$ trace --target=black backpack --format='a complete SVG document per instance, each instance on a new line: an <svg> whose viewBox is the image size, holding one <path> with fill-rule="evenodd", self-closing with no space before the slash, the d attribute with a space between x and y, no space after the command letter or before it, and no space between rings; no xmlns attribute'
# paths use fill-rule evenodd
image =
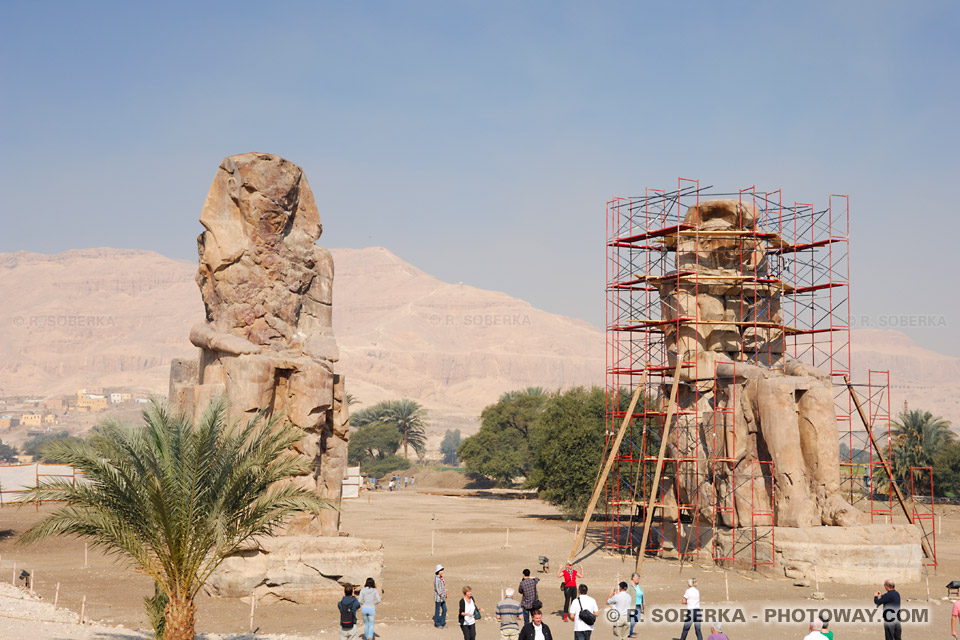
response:
<svg viewBox="0 0 960 640"><path fill-rule="evenodd" d="M352 596L349 600L345 598L338 603L338 607L340 611L340 626L345 629L351 629L356 623L356 610L353 604L358 601Z"/></svg>

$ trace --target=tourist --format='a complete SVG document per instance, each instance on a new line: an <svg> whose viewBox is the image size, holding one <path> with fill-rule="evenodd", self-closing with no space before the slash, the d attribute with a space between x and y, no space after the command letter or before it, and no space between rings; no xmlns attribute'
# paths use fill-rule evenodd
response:
<svg viewBox="0 0 960 640"><path fill-rule="evenodd" d="M593 598L587 595L588 591L587 585L581 583L578 588L578 595L570 605L569 614L574 623L574 640L590 640L590 639L599 610L597 603ZM593 622L585 620L580 616L581 612L589 613L589 617Z"/></svg>
<svg viewBox="0 0 960 640"><path fill-rule="evenodd" d="M564 594L564 598L563 617L564 621L568 621L569 608L571 603L577 596L577 580L578 576L582 578L584 576L582 564L579 567L579 572L573 568L572 562L567 562L565 568L558 572L557 577L563 580L561 588Z"/></svg>
<svg viewBox="0 0 960 640"><path fill-rule="evenodd" d="M340 616L340 623L339 640L356 640L358 636L358 632L356 616L356 612L361 607L360 603L354 595L354 589L352 585L346 585L344 588L344 597L339 601L337 605Z"/></svg>
<svg viewBox="0 0 960 640"><path fill-rule="evenodd" d="M727 635L723 633L722 628L722 623L718 621L711 624L711 633L709 637L708 635L708 640L729 640Z"/></svg>
<svg viewBox="0 0 960 640"><path fill-rule="evenodd" d="M885 593L876 592L874 598L874 604L877 606L883 606L882 617L884 626L885 640L901 640L901 624L899 620L899 615L901 599L899 593L895 590L895 586L893 580L886 580L884 583Z"/></svg>
<svg viewBox="0 0 960 640"><path fill-rule="evenodd" d="M631 583L634 594L634 609L631 614L628 638L633 638L637 637L634 631L635 626L643 612L644 600L644 594L642 589L639 584L640 578L639 573L634 572L631 577Z"/></svg>
<svg viewBox="0 0 960 640"><path fill-rule="evenodd" d="M818 617L811 620L809 627L809 633L802 640L822 640L823 636L822 632L822 622Z"/></svg>
<svg viewBox="0 0 960 640"><path fill-rule="evenodd" d="M395 484L393 479L391 478L388 485L388 491L392 492Z"/></svg>
<svg viewBox="0 0 960 640"><path fill-rule="evenodd" d="M541 609L535 609L532 613L532 621L525 624L519 635L518 640L552 640L552 634L548 625L544 624L542 621L543 614Z"/></svg>
<svg viewBox="0 0 960 640"><path fill-rule="evenodd" d="M828 630L829 622L829 618L821 615L820 619L822 624L822 628L821 632L823 636L824 636L830 640L833 640L834 634L832 630Z"/></svg>
<svg viewBox="0 0 960 640"><path fill-rule="evenodd" d="M497 620L500 624L500 640L517 640L520 630L519 619L522 611L521 606L514 597L514 590L511 588L507 588L504 593L504 599L497 603L495 610L495 615Z"/></svg>
<svg viewBox="0 0 960 640"><path fill-rule="evenodd" d="M444 568L441 564L437 564L435 571L434 591L435 601L434 626L438 628L445 628L447 611L447 592L443 575Z"/></svg>
<svg viewBox="0 0 960 640"><path fill-rule="evenodd" d="M954 639L958 639L958 623L960 623L960 600L956 600L953 605L951 617L951 633Z"/></svg>
<svg viewBox="0 0 960 640"><path fill-rule="evenodd" d="M540 578L532 578L531 573L529 569L524 569L522 572L523 577L520 582L518 590L521 595L521 600L520 604L523 611L524 625L530 621L530 616L533 609L541 607L535 605L539 600L537 586Z"/></svg>
<svg viewBox="0 0 960 640"><path fill-rule="evenodd" d="M680 603L686 605L686 610L684 616L684 623L681 635L679 640L685 640L691 626L693 625L698 640L703 640L701 629L702 612L700 602L700 593L696 586L697 582L696 578L690 578L687 583L688 587Z"/></svg>
<svg viewBox="0 0 960 640"><path fill-rule="evenodd" d="M375 606L381 602L381 597L379 592L376 588L375 582L372 577L368 577L365 582L364 588L360 591L359 600L361 607L360 611L364 626L364 631L363 636L365 640L374 640L375 636L374 630L375 612Z"/></svg>
<svg viewBox="0 0 960 640"><path fill-rule="evenodd" d="M472 589L468 586L464 586L462 590L463 596L459 602L459 608L458 619L464 640L476 640L476 621L481 618L482 609L477 604L472 596Z"/></svg>
<svg viewBox="0 0 960 640"><path fill-rule="evenodd" d="M608 619L612 622L614 638L621 639L628 637L628 627L630 610L632 602L632 598L628 592L628 584L625 582L620 582L617 589L611 590L607 603L614 606L614 610L608 613ZM616 615L612 612L615 611Z"/></svg>

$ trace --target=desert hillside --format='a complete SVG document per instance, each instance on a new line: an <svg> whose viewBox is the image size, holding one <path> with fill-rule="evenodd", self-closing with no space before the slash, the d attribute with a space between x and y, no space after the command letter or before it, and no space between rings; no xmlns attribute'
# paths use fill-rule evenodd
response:
<svg viewBox="0 0 960 640"><path fill-rule="evenodd" d="M555 388L603 383L604 343L602 330L582 321L545 312L505 294L441 281L408 264L384 248L333 250L336 265L334 322L349 390L363 405L403 395L418 400L431 411L433 436L452 426L473 432L479 410L504 391L529 386ZM194 276L196 264L144 251L89 248L50 256L30 253L0 254L0 297L5 303L0 314L0 396L22 395L43 397L72 393L83 386L124 387L161 395L166 392L169 359L196 354L187 339L190 326L204 317ZM863 329L854 332L853 358L855 378L865 381L867 369L890 370L893 386L891 404L895 415L907 400L911 407L924 407L960 425L960 360L918 347L900 332Z"/></svg>

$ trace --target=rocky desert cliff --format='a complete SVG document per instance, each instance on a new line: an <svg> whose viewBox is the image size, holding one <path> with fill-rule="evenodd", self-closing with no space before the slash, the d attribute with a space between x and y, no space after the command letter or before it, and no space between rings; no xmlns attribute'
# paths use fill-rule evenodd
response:
<svg viewBox="0 0 960 640"><path fill-rule="evenodd" d="M503 293L443 282L408 264L385 248L335 249L334 324L349 392L364 404L404 396L418 400L430 410L434 434L453 427L473 432L479 411L505 391L534 385L550 389L603 383L604 339L602 330L584 321L548 313ZM21 252L0 255L0 395L68 395L85 386L128 387L159 395L166 393L170 358L193 356L196 352L187 338L191 326L204 315L192 261L170 259L153 252L111 249L92 249L45 255ZM960 425L960 360L920 348L901 332L866 329L854 331L853 357L855 378L865 381L867 369L890 370L893 389L891 403L894 416L907 400L912 408L925 408Z"/></svg>

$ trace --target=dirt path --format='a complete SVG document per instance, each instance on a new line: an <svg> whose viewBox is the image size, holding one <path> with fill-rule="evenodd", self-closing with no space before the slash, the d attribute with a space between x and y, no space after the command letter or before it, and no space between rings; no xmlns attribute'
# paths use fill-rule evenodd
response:
<svg viewBox="0 0 960 640"><path fill-rule="evenodd" d="M576 524L562 519L554 508L540 501L427 495L411 491L381 492L349 502L344 506L343 529L356 536L384 540L386 565L381 584L385 598L377 613L377 634L386 640L457 639L456 610L461 586L469 584L486 615L479 623L478 638L485 640L499 637L492 613L502 587L516 586L525 567L541 577L540 595L556 638L572 638L572 626L555 615L563 603L555 572L570 551ZM99 553L88 550L88 567L84 567L84 542L74 539L54 539L33 547L15 546L16 536L50 509L44 506L39 514L32 509L0 509L0 580L11 581L14 565L36 572L36 592L49 604L60 582L60 605L78 614L84 595L86 619L101 621L109 627L81 627L69 622L42 622L49 614L22 615L17 608L24 604L0 591L0 638L27 637L36 640L71 638L133 639L150 636L110 627L147 628L141 600L153 590L149 579ZM748 621L724 625L731 639L805 636L804 623L768 625L752 620L751 615L763 615L764 608L872 607L872 595L880 585L821 585L825 601L811 600L812 588L793 587L790 581L769 579L750 572L728 572L731 603L725 600L724 574L705 558L681 569L677 561L657 560L644 563L642 585L647 596L648 616L654 608L677 607L688 577L697 577L705 607L742 607ZM335 605L304 606L278 603L258 606L254 625L275 639L287 634L311 638L336 638ZM199 598L198 631L207 632L209 640L249 631L249 602ZM931 594L935 599L945 595L944 584L960 577L960 509L949 508L938 540L939 570L930 572ZM614 583L630 575L634 562L596 550L588 543L584 581L598 601L605 600ZM432 575L437 562L445 565L451 612L445 631L432 628ZM939 600L929 606L931 624L904 628L904 638L930 636L948 637L950 606ZM834 624L837 638L879 638L883 631L875 624ZM678 638L681 625L645 623L640 628L640 638ZM906 606L927 605L925 584L897 585ZM539 554L551 558L551 574L537 574ZM600 621L594 639L613 637L609 626Z"/></svg>

